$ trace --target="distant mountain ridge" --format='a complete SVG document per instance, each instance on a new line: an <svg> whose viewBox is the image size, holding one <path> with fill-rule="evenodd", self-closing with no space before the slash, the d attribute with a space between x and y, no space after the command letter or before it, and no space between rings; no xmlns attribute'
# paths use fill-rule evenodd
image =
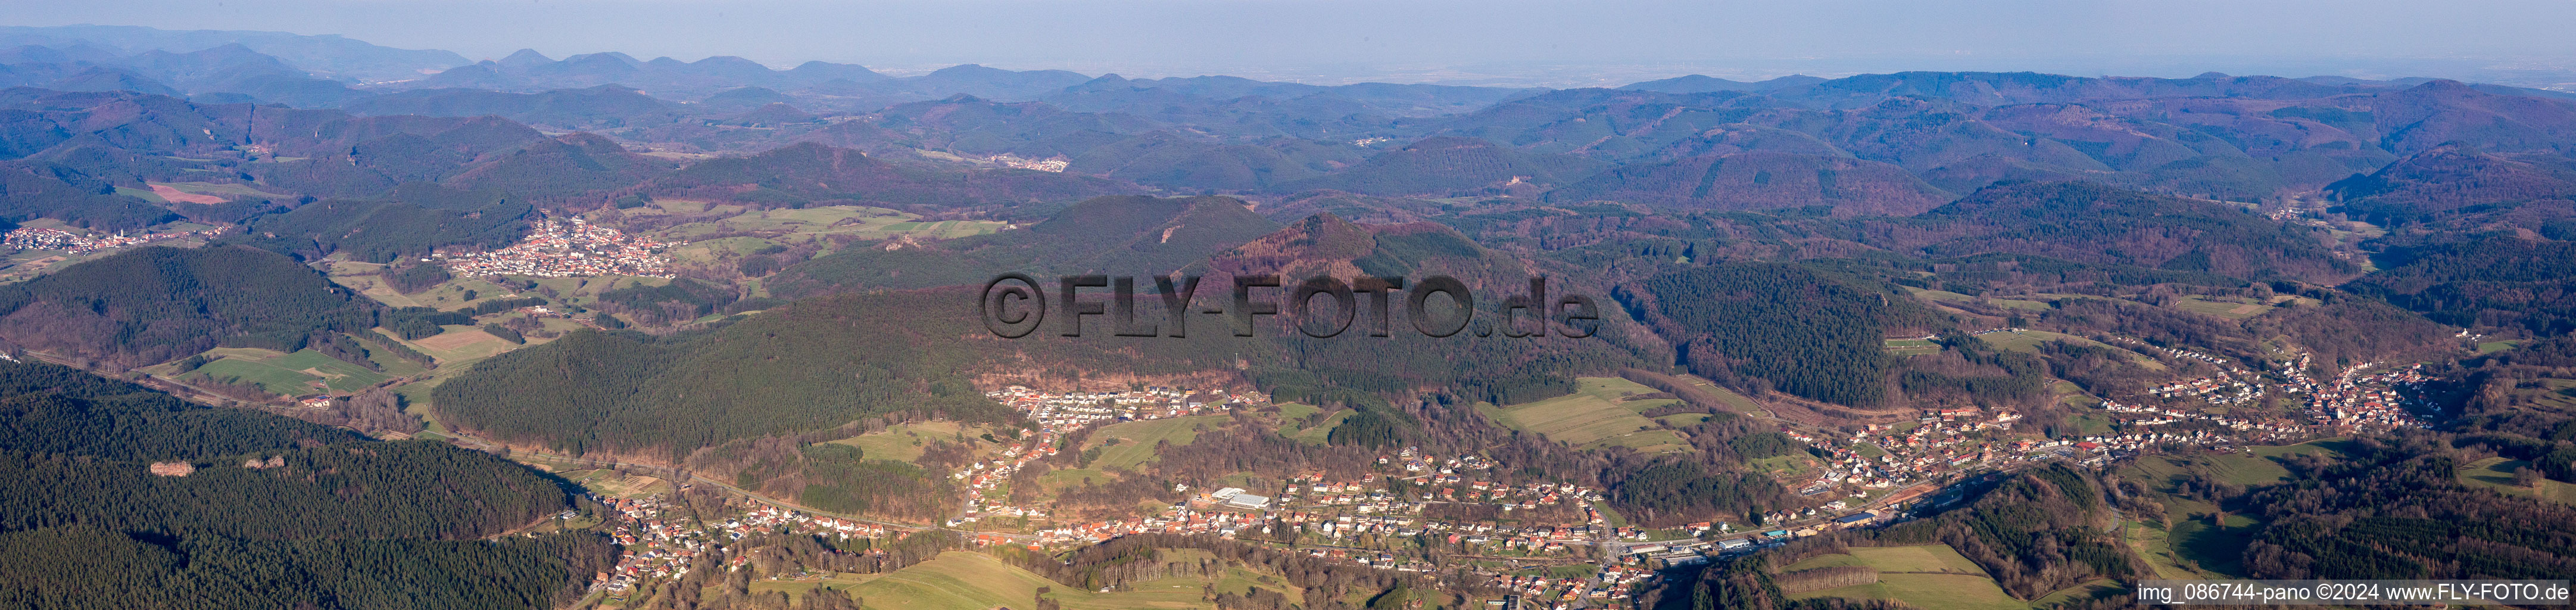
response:
<svg viewBox="0 0 2576 610"><path fill-rule="evenodd" d="M0 26L0 48L24 46L113 48L121 55L154 50L177 53L187 53L233 44L283 60L295 68L328 77L371 81L416 78L424 73L469 64L469 60L451 51L392 49L334 35L307 35L267 31L168 30L136 26L75 25L71 26Z"/></svg>

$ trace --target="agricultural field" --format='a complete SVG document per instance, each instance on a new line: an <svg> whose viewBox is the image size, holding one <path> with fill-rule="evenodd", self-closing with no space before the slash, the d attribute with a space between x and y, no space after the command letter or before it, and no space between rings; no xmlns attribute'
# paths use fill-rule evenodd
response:
<svg viewBox="0 0 2576 610"><path fill-rule="evenodd" d="M1812 557L1783 569L1789 571L1834 566L1867 566L1880 571L1880 582L1790 595L1790 599L1839 598L1897 600L1928 610L2020 610L2031 608L2032 604L2011 598L1980 568L1946 545L1852 548L1849 554L1831 554Z"/></svg>
<svg viewBox="0 0 2576 610"><path fill-rule="evenodd" d="M2168 528L2150 522L2130 525L2125 539L2162 574L2203 575L2236 575L2240 556L2262 524L2251 516L2223 511L2209 503L2168 494L2157 499L2166 506ZM2154 489L2169 493L2176 487L2172 484L2193 471L2227 484L2251 487L2282 483L2293 478L2282 462L2293 455L2315 455L2333 458L2342 455L2335 449L2342 441L2334 438L2284 446L2257 446L2230 453L2143 458L2125 469L2122 475L2140 481L2166 481Z"/></svg>
<svg viewBox="0 0 2576 610"><path fill-rule="evenodd" d="M751 234L749 238L778 243L802 243L826 235L852 235L869 239L882 239L905 235L934 238L962 237L1007 229L1008 223L997 221L920 221L918 216L890 209L862 206L818 206L796 209L753 209L742 205L662 198L640 207L617 211L614 219L604 212L594 214L593 221L616 222L623 219L643 220L677 216L660 222L688 221L649 232L656 240L692 244L703 236L718 234Z"/></svg>
<svg viewBox="0 0 2576 610"><path fill-rule="evenodd" d="M2338 457L2335 447L2341 439L2324 439L2295 445L2245 447L2236 452L2185 456L2164 455L2143 457L2127 468L2138 480L2155 481L2170 481L2188 471L2197 470L2229 484L2248 486L2268 485L2290 480L2291 474L2281 461L2293 455L2308 454Z"/></svg>
<svg viewBox="0 0 2576 610"><path fill-rule="evenodd" d="M477 326L457 325L443 325L441 334L404 342L415 350L430 356L444 367L463 365L522 347L482 331ZM531 343L540 342L532 339Z"/></svg>
<svg viewBox="0 0 2576 610"><path fill-rule="evenodd" d="M2047 311L2055 308L2049 303L2040 301L1999 298L1988 298L1983 301L1991 305L2008 309L2027 311Z"/></svg>
<svg viewBox="0 0 2576 610"><path fill-rule="evenodd" d="M2477 353L2484 354L2507 350L2517 346L2524 341L2520 340L2501 340L2499 341L2481 342L2476 346Z"/></svg>
<svg viewBox="0 0 2576 610"><path fill-rule="evenodd" d="M648 476L623 474L611 469L592 469L558 473L564 478L602 496L634 498L673 492L673 486L663 479Z"/></svg>
<svg viewBox="0 0 2576 610"><path fill-rule="evenodd" d="M262 191L251 185L232 183L200 182L172 182L168 183L147 183L148 189L119 188L120 193L128 194L132 191L141 191L136 196L163 203L183 202L188 203L213 204L223 203L234 197L259 198L289 198L293 196Z"/></svg>
<svg viewBox="0 0 2576 610"><path fill-rule="evenodd" d="M2302 299L2289 295L2279 295L2263 300L2239 297L2223 297L2195 295L2181 299L2172 306L2177 309L2235 320L2249 319L2268 312L2287 302ZM2314 304L2314 300L2306 300L2305 304Z"/></svg>
<svg viewBox="0 0 2576 610"><path fill-rule="evenodd" d="M1001 607L1031 607L1041 587L1053 589L1046 596L1070 610L1181 610L1213 607L1201 599L1202 581L1194 579L1169 579L1135 583L1130 591L1103 593L1070 588L984 554L953 550L932 559L846 588L848 592L857 594L869 608L879 610L988 610Z"/></svg>
<svg viewBox="0 0 2576 610"><path fill-rule="evenodd" d="M397 292L376 275L388 265L344 260L330 260L325 272L332 281L377 301L393 307L430 307L443 310L455 310L465 308L485 300L536 295L520 295L512 289L478 278L459 277L408 295Z"/></svg>
<svg viewBox="0 0 2576 610"><path fill-rule="evenodd" d="M1884 339L1884 351L1890 355L1905 356L1930 355L1937 354L1944 348L1933 341L1922 339Z"/></svg>
<svg viewBox="0 0 2576 610"><path fill-rule="evenodd" d="M1188 445L1196 440L1198 425L1220 426L1229 419L1224 415L1201 415L1117 423L1097 429L1081 449L1104 448L1091 467L1097 469L1121 468L1140 471L1146 463L1156 458L1154 449L1157 444L1167 442L1174 447ZM1112 438L1120 440L1116 445L1106 444Z"/></svg>
<svg viewBox="0 0 2576 610"><path fill-rule="evenodd" d="M2461 466L2456 473L2458 480L2470 486L2492 489L2504 494L2542 499L2567 504L2576 504L2576 484L2541 478L2537 489L2515 485L2513 479L2514 471L2530 465L2528 461L2491 457Z"/></svg>
<svg viewBox="0 0 2576 610"><path fill-rule="evenodd" d="M972 438L984 433L980 428L971 429L952 421L921 421L892 426L876 432L832 441L830 443L858 447L866 459L886 459L908 462L918 459L929 442L939 440L954 440L960 436Z"/></svg>
<svg viewBox="0 0 2576 610"><path fill-rule="evenodd" d="M254 383L272 393L290 396L325 392L352 393L392 379L394 375L372 370L307 349L288 354L265 349L247 348L216 348L203 354L216 359L177 377L187 380L203 379L223 383ZM158 371L168 372L169 367L164 364Z"/></svg>
<svg viewBox="0 0 2576 610"><path fill-rule="evenodd" d="M945 221L894 223L857 232L872 237L880 236L889 237L901 234L911 234L929 237L945 238L962 237L997 232L1007 227L1008 223L992 221L949 220Z"/></svg>
<svg viewBox="0 0 2576 610"><path fill-rule="evenodd" d="M2190 312L2239 320L2253 317L2271 309L2268 305L2239 298L2202 296L2191 296L2179 300L2172 307Z"/></svg>
<svg viewBox="0 0 2576 610"><path fill-rule="evenodd" d="M1311 444L1323 444L1327 442L1330 431L1354 414L1353 410L1343 409L1332 414L1313 426L1291 430L1283 428L1282 435L1294 440ZM1300 404L1290 403L1282 406L1282 420L1286 426L1294 426L1305 417L1314 413L1318 408ZM1302 408L1291 416L1290 405Z"/></svg>
<svg viewBox="0 0 2576 610"><path fill-rule="evenodd" d="M1961 303L1969 303L1976 302L1979 298L1954 292L1920 288L1908 286L1904 288L1916 296L1935 301Z"/></svg>
<svg viewBox="0 0 2576 610"><path fill-rule="evenodd" d="M1677 399L1627 400L1632 396L1659 393L1651 388L1626 379L1611 377L1578 378L1578 390L1570 395L1504 407L1480 406L1479 411L1507 427L1539 433L1551 439L1581 446L1624 445L1649 453L1688 448L1687 442L1672 431L1659 428L1657 423L1642 416L1640 412L1661 406L1680 403Z"/></svg>
<svg viewBox="0 0 2576 610"><path fill-rule="evenodd" d="M2175 550L2170 532L2154 524L2139 522L2125 522L2123 538L2130 548L2149 564L2158 578L2183 580L2200 579L2219 579L2227 576L2186 567L2183 557Z"/></svg>

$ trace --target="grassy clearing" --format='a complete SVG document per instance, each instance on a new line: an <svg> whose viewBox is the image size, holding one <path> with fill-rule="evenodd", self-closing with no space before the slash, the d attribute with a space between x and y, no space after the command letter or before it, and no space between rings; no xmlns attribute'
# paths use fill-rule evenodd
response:
<svg viewBox="0 0 2576 610"><path fill-rule="evenodd" d="M2340 457L2334 448L2341 439L2323 439L2289 446L2255 446L2224 454L2204 454L2189 456L2155 456L2137 460L2130 468L2146 480L2171 481L2196 468L2223 482L2246 486L2268 485L2288 481L2292 476L2282 462L2291 456L2305 454Z"/></svg>
<svg viewBox="0 0 2576 610"><path fill-rule="evenodd" d="M934 238L950 238L996 232L1009 225L998 221L919 221L918 216L890 209L862 206L819 206L796 209L753 209L739 205L687 200L657 200L646 206L619 211L619 216L632 217L690 215L699 221L679 224L651 233L655 238L666 242L691 243L703 236L722 233L752 233L774 243L804 243L829 234L848 234L870 239L881 239L907 235Z"/></svg>
<svg viewBox="0 0 2576 610"><path fill-rule="evenodd" d="M1117 423L1098 429L1081 448L1105 447L1090 467L1101 469L1119 468L1136 470L1157 457L1154 450L1158 443L1167 442L1176 447L1191 444L1197 436L1196 427L1202 424L1216 426L1227 420L1229 416L1217 415L1193 416ZM1108 439L1120 439L1116 445L1108 445Z"/></svg>
<svg viewBox="0 0 2576 610"><path fill-rule="evenodd" d="M923 421L894 426L876 432L829 442L857 447L867 459L887 459L909 462L919 458L930 440L953 440L962 434L971 438L983 432L969 430L957 422L945 421Z"/></svg>
<svg viewBox="0 0 2576 610"><path fill-rule="evenodd" d="M407 342L417 350L432 357L444 366L448 363L483 359L521 346L483 332L476 326L456 325L443 325L444 333Z"/></svg>
<svg viewBox="0 0 2576 610"><path fill-rule="evenodd" d="M186 378L207 379L224 383L254 383L273 393L292 396L326 391L348 393L359 391L391 379L405 369L395 369L393 374L371 370L359 365L339 360L309 349L286 354L270 350L250 348L216 348L203 354L216 359L186 374ZM421 368L409 362L395 361L410 371L417 372ZM169 374L169 367L164 366L153 372Z"/></svg>
<svg viewBox="0 0 2576 610"><path fill-rule="evenodd" d="M1356 413L1352 410L1343 409L1328 416L1321 422L1313 426L1291 431L1283 430L1283 435L1291 439L1311 444L1323 444L1327 441L1330 431Z"/></svg>
<svg viewBox="0 0 2576 610"><path fill-rule="evenodd" d="M2186 311L2236 320L2242 320L2258 316L2275 308L2274 304L2243 298L2194 295L2180 299L2172 307Z"/></svg>
<svg viewBox="0 0 2576 610"><path fill-rule="evenodd" d="M148 183L157 192L165 188L188 194L213 196L223 198L236 196L251 197L291 197L291 196L262 191L250 185L234 183L196 182L173 182L161 183Z"/></svg>
<svg viewBox="0 0 2576 610"><path fill-rule="evenodd" d="M926 561L847 588L865 600L866 607L879 610L988 610L999 607L1031 607L1041 586L1054 589L1046 595L1066 608L1076 610L1144 609L1167 610L1209 608L1213 606L1200 600L1200 581L1193 579L1169 579L1136 583L1130 591L1102 593L1072 589L980 553L952 551Z"/></svg>
<svg viewBox="0 0 2576 610"><path fill-rule="evenodd" d="M643 497L659 493L671 493L674 489L667 481L655 477L636 475L626 475L610 469L593 469L560 473L567 479L603 496L628 497Z"/></svg>
<svg viewBox="0 0 2576 610"><path fill-rule="evenodd" d="M244 359L227 358L202 365L184 379L205 380L228 384L253 383L272 393L291 396L318 392L326 388L319 377Z"/></svg>
<svg viewBox="0 0 2576 610"><path fill-rule="evenodd" d="M2223 575L2198 570L2184 565L2185 561L2174 549L2169 532L2153 524L2134 522L2127 522L2123 538L2132 550L2146 561L2155 572L2158 578L2182 580L2225 578Z"/></svg>
<svg viewBox="0 0 2576 610"><path fill-rule="evenodd" d="M2537 498L2561 503L2576 504L2576 485L2544 478L2540 480L2538 489L2513 485L2513 472L2530 464L2526 461L2496 457L2484 459L2464 465L2455 472L2458 480L2470 486L2492 489L2502 493L2529 498Z"/></svg>
<svg viewBox="0 0 2576 610"><path fill-rule="evenodd" d="M1931 340L1917 339L1886 339L1884 343L1884 351L1891 355L1908 356L1937 354L1944 348Z"/></svg>
<svg viewBox="0 0 2576 610"><path fill-rule="evenodd" d="M397 307L429 307L445 310L455 310L468 307L485 300L508 297L515 291L478 278L458 278L409 294L402 294L389 286L376 274L388 265L352 261L334 260L329 263L327 275L332 281L386 305Z"/></svg>
<svg viewBox="0 0 2576 610"><path fill-rule="evenodd" d="M2482 342L2477 345L2477 352L2481 354L2491 353L2510 349L2520 344L2521 340L2504 340L2500 341Z"/></svg>
<svg viewBox="0 0 2576 610"><path fill-rule="evenodd" d="M2044 595L2029 604L2035 608L2045 608L2068 602L2087 599L2112 597L2129 591L2118 582L2107 578L2082 583Z"/></svg>
<svg viewBox="0 0 2576 610"><path fill-rule="evenodd" d="M2182 565L2213 573L2232 575L2242 574L2241 557L2259 529L2260 522L2242 514L2227 514L2222 525L2207 515L2216 508L2203 504L2195 506L2169 506L2169 510L2182 509L2202 513L2199 517L2176 518L2167 534L2167 549L2174 558L2189 561Z"/></svg>
<svg viewBox="0 0 2576 610"><path fill-rule="evenodd" d="M1989 298L1984 301L1988 304L2008 309L2030 311L2047 311L2055 308L2046 302L2027 300L1995 298Z"/></svg>
<svg viewBox="0 0 2576 610"><path fill-rule="evenodd" d="M1908 286L1904 288L1918 297L1936 301L1949 302L1970 303L1978 301L1977 297L1953 292L1912 287Z"/></svg>
<svg viewBox="0 0 2576 610"><path fill-rule="evenodd" d="M1792 600L1829 597L1895 600L1930 610L1948 610L2027 609L2031 604L2010 597L1980 568L1946 545L1898 547L1852 548L1850 554L1832 554L1813 557L1784 568L1790 570L1840 566L1866 566L1880 570L1880 582L1792 595Z"/></svg>
<svg viewBox="0 0 2576 610"><path fill-rule="evenodd" d="M1657 393L1652 389L1621 377L1578 377L1578 390L1570 395L1501 408L1479 408L1482 412L1509 427L1539 433L1551 439L1578 445L1596 446L1623 445L1649 452L1671 450L1688 447L1681 438L1638 413L1642 411L1680 402L1674 399L1626 400L1632 396Z"/></svg>

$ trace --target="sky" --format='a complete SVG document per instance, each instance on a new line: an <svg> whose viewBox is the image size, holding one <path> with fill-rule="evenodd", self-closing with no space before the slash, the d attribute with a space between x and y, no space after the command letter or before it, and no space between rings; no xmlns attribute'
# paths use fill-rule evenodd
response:
<svg viewBox="0 0 2576 610"><path fill-rule="evenodd" d="M180 29L242 29L342 35L394 47L448 49L479 60L530 47L554 57L605 50L688 60L730 54L781 67L810 60L856 63L899 73L965 63L1144 76L1230 74L1315 82L1363 80L1580 85L1697 73L1742 78L1915 70L2031 70L2082 75L2187 76L2207 71L2241 74L2454 77L2537 86L2562 81L2576 87L2576 0L1767 0L1364 0L672 0L644 1L572 0L11 0L0 25L111 24Z"/></svg>

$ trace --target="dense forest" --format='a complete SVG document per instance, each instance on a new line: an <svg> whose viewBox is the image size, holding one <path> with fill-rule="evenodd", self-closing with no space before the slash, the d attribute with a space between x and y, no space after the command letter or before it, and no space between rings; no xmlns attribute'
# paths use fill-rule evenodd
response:
<svg viewBox="0 0 2576 610"><path fill-rule="evenodd" d="M199 406L141 387L47 364L0 363L0 406L12 423L0 440L0 566L0 599L17 608L132 608L180 604L208 608L268 608L318 603L321 608L411 608L421 604L503 608L546 608L565 601L587 574L613 559L606 539L585 533L482 542L567 507L568 499L555 482L493 456L423 441L375 442L332 428L263 413ZM146 471L177 464L184 476Z"/></svg>
<svg viewBox="0 0 2576 610"><path fill-rule="evenodd" d="M318 335L363 331L375 325L373 304L286 257L250 248L216 247L193 249L146 247L87 262L26 282L0 287L0 336L21 346L124 369L171 360L218 346L263 348L290 352L303 348Z"/></svg>
<svg viewBox="0 0 2576 610"><path fill-rule="evenodd" d="M526 202L514 201L498 190L460 191L426 183L408 183L379 199L317 201L296 208L290 212L260 218L226 241L246 244L310 260L345 252L351 260L387 264L406 257L423 257L442 246L501 247L517 240L536 216L536 209Z"/></svg>
<svg viewBox="0 0 2576 610"><path fill-rule="evenodd" d="M1694 373L1747 388L1769 388L1804 397L1850 405L1874 405L1886 395L1882 382L1889 364L1883 353L1881 336L1890 329L1924 325L1932 316L1894 289L1787 263L1733 263L1679 270L1645 280L1638 290L1622 290L1620 296L1632 309L1652 315L1650 325L1681 346L1681 362Z"/></svg>

